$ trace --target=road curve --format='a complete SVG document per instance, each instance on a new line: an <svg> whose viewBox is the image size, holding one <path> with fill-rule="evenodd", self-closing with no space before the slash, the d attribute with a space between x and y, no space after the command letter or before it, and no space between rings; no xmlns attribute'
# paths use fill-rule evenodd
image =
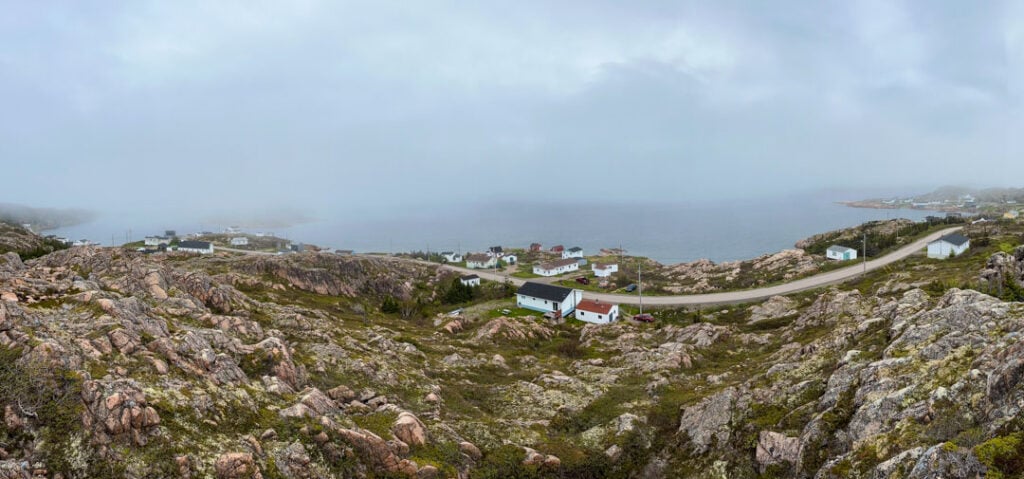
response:
<svg viewBox="0 0 1024 479"><path fill-rule="evenodd" d="M705 306L740 303L760 300L779 295L786 295L818 288L843 282L860 276L864 271L865 265L861 261L851 266L768 287L745 290L702 294L662 296L647 296L643 298L643 304L653 306ZM866 266L867 271L875 270L899 261L925 248L928 243L963 228L958 226L934 232L882 257L867 261ZM526 280L486 270L475 270L443 264L443 268L467 274L476 274L485 280L498 281L508 281L517 286L522 285ZM585 291L583 297L613 303L636 305L640 303L640 299L637 295L604 293ZM406 260L435 265L437 264L416 260Z"/></svg>

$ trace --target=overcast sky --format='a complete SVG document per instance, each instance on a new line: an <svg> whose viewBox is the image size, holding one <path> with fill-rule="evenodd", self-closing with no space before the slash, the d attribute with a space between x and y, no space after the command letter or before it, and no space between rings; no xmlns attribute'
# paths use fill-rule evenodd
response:
<svg viewBox="0 0 1024 479"><path fill-rule="evenodd" d="M836 187L929 187L948 184L1024 186L1021 97L1024 81L1024 10L1020 2L678 1L437 2L429 1L177 1L3 2L0 18L0 201L55 206L161 208L204 204L308 207L318 214L362 208L386 211L448 201L504 200L523 194L539 200L648 199L672 201Z"/></svg>

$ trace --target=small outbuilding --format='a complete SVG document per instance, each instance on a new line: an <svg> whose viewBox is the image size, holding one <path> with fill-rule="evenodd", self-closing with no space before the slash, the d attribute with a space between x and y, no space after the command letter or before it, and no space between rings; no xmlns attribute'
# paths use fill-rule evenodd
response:
<svg viewBox="0 0 1024 479"><path fill-rule="evenodd" d="M230 242L232 246L248 246L249 242L248 238L246 237L233 237L235 238L231 238Z"/></svg>
<svg viewBox="0 0 1024 479"><path fill-rule="evenodd" d="M927 256L930 258L942 259L960 255L970 247L970 239L963 235L958 233L953 233L944 236L936 240L929 243L927 249Z"/></svg>
<svg viewBox="0 0 1024 479"><path fill-rule="evenodd" d="M461 254L453 252L442 252L441 255L448 263L458 263L463 261L463 257Z"/></svg>
<svg viewBox="0 0 1024 479"><path fill-rule="evenodd" d="M832 245L827 248L826 253L826 257L829 259L842 261L856 259L858 256L858 251L855 249L839 245Z"/></svg>
<svg viewBox="0 0 1024 479"><path fill-rule="evenodd" d="M515 265L517 262L517 257L515 254L507 253L501 257L502 262L503 261L509 265Z"/></svg>
<svg viewBox="0 0 1024 479"><path fill-rule="evenodd" d="M464 275L460 277L461 284L468 286L475 287L480 286L480 281L481 281L479 276L475 274L471 274L469 275Z"/></svg>
<svg viewBox="0 0 1024 479"><path fill-rule="evenodd" d="M573 258L583 258L584 254L583 253L583 249L577 246L578 247L573 247L566 250L562 252L562 259Z"/></svg>
<svg viewBox="0 0 1024 479"><path fill-rule="evenodd" d="M618 305L595 300L583 299L577 306L575 317L582 321L598 324L606 324L616 321L619 317L619 309Z"/></svg>
<svg viewBox="0 0 1024 479"><path fill-rule="evenodd" d="M618 264L612 264L596 263L592 265L592 270L595 276L601 278L605 278L610 277L613 273L618 272Z"/></svg>

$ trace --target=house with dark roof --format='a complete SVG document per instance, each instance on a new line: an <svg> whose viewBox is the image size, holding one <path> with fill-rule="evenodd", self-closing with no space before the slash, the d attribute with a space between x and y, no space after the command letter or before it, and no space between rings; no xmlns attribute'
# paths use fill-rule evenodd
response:
<svg viewBox="0 0 1024 479"><path fill-rule="evenodd" d="M970 239L963 235L958 233L951 233L929 243L927 249L927 257L942 259L960 255L970 247Z"/></svg>
<svg viewBox="0 0 1024 479"><path fill-rule="evenodd" d="M214 251L214 245L210 242L188 240L186 241L182 241L178 244L177 251L182 252L187 252L203 254L212 254Z"/></svg>
<svg viewBox="0 0 1024 479"><path fill-rule="evenodd" d="M475 274L466 275L460 276L460 282L464 285L473 287L480 286L480 277Z"/></svg>
<svg viewBox="0 0 1024 479"><path fill-rule="evenodd" d="M564 317L573 312L582 299L582 291L553 285L533 282L526 282L517 290L517 307L529 309L545 313L556 313L557 316Z"/></svg>
<svg viewBox="0 0 1024 479"><path fill-rule="evenodd" d="M578 260L571 258L568 259L562 259L546 263L534 264L533 269L533 273L542 276L548 277L579 270L579 265Z"/></svg>
<svg viewBox="0 0 1024 479"><path fill-rule="evenodd" d="M504 252L502 246L493 246L488 249L488 253L487 254L492 256L499 257L503 256Z"/></svg>
<svg viewBox="0 0 1024 479"><path fill-rule="evenodd" d="M442 252L441 255L448 263L457 263L462 262L463 258L461 254L454 252Z"/></svg>
<svg viewBox="0 0 1024 479"><path fill-rule="evenodd" d="M573 258L584 258L583 249L577 246L578 247L573 247L566 250L562 252L562 259Z"/></svg>
<svg viewBox="0 0 1024 479"><path fill-rule="evenodd" d="M617 304L608 303L595 300L584 299L579 302L574 316L579 320L596 324L606 324L616 321L619 317L619 308Z"/></svg>

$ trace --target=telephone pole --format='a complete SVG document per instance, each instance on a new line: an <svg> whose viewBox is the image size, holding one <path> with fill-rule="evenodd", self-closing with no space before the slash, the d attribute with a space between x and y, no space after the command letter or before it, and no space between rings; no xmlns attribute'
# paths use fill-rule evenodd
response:
<svg viewBox="0 0 1024 479"><path fill-rule="evenodd" d="M866 230L863 234L863 274L866 275L866 264L867 260L866 247Z"/></svg>
<svg viewBox="0 0 1024 479"><path fill-rule="evenodd" d="M640 315L644 314L643 313L642 292L642 276L641 272L642 264L638 262L638 284L637 282L639 301L639 305Z"/></svg>

